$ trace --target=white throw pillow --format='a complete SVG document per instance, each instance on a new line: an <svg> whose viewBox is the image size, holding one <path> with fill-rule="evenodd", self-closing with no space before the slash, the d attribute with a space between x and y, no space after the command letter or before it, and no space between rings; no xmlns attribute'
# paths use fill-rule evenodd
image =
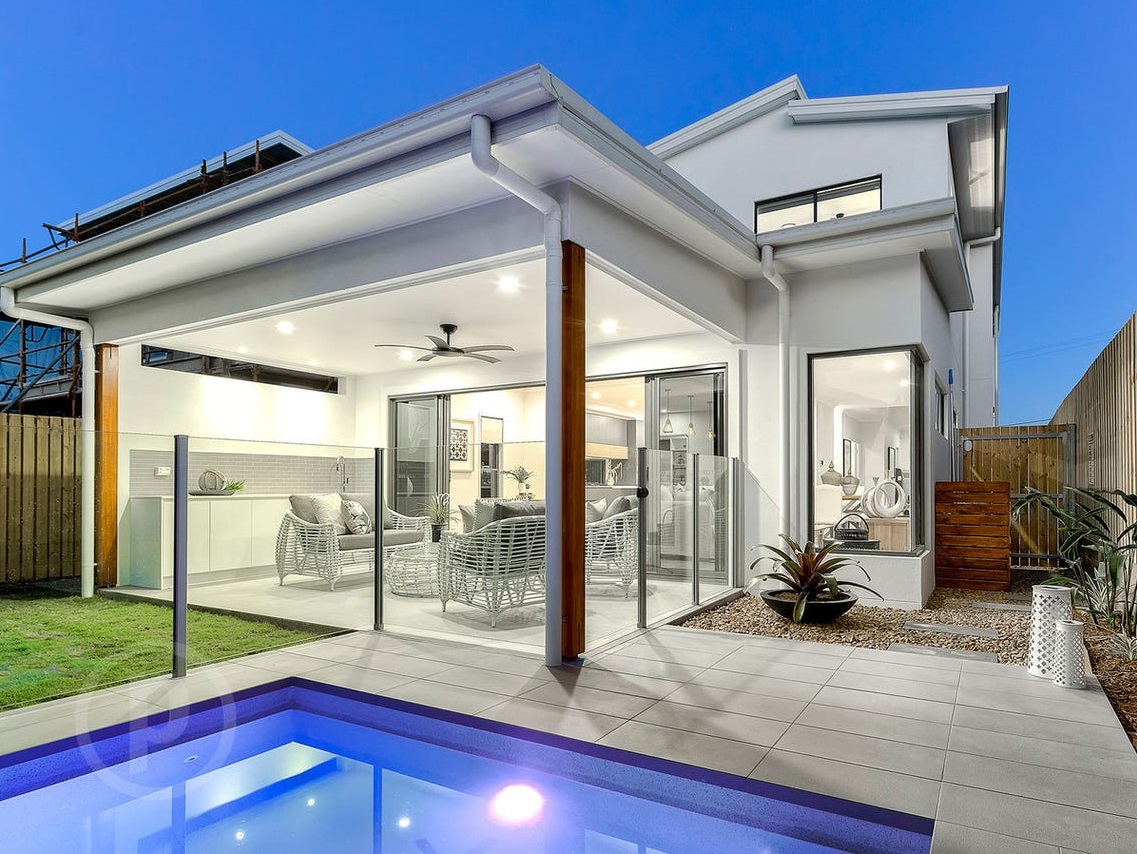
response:
<svg viewBox="0 0 1137 854"><path fill-rule="evenodd" d="M342 503L342 517L347 531L353 534L365 534L372 533L374 529L372 521L365 508L358 502L345 499Z"/></svg>
<svg viewBox="0 0 1137 854"><path fill-rule="evenodd" d="M608 505L608 500L604 498L585 502L585 524L598 521L603 518Z"/></svg>
<svg viewBox="0 0 1137 854"><path fill-rule="evenodd" d="M332 493L324 495L312 495L312 502L317 524L333 524L336 535L346 533L347 529L342 516L342 499L339 494Z"/></svg>

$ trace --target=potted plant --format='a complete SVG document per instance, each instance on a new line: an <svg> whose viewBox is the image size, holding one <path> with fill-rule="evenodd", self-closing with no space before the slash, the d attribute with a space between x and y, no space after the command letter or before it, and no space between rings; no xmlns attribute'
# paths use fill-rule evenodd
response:
<svg viewBox="0 0 1137 854"><path fill-rule="evenodd" d="M847 566L856 566L871 580L866 571L853 559L831 553L842 544L834 543L819 549L807 541L804 548L787 536L781 535L787 546L787 551L768 544L760 546L773 554L761 556L750 565L752 570L758 568L763 561L770 560L774 567L773 571L757 575L751 583L751 587L764 580L778 580L786 586L780 589L758 591L761 598L772 610L796 623L826 623L835 620L854 606L858 600L857 596L841 587L854 587L866 590L879 598L884 598L864 584L836 579L835 572Z"/></svg>
<svg viewBox="0 0 1137 854"><path fill-rule="evenodd" d="M517 483L519 492L518 497L519 500L532 499L529 482L534 473L529 470L521 464L503 472L504 476L508 477Z"/></svg>
<svg viewBox="0 0 1137 854"><path fill-rule="evenodd" d="M435 543L439 542L443 528L447 526L454 516L454 512L450 509L450 496L444 493L432 495L423 505L424 514L430 523L431 531L431 540Z"/></svg>

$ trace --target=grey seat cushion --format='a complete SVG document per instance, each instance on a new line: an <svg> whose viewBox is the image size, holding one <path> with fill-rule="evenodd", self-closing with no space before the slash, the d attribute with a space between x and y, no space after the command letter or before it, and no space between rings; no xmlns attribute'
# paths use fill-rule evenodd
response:
<svg viewBox="0 0 1137 854"><path fill-rule="evenodd" d="M383 536L383 542L385 547L408 545L421 542L423 541L423 532L415 530L385 530Z"/></svg>
<svg viewBox="0 0 1137 854"><path fill-rule="evenodd" d="M510 501L497 504L493 514L493 521L499 521L504 519L534 516L544 516L546 512L545 501Z"/></svg>
<svg viewBox="0 0 1137 854"><path fill-rule="evenodd" d="M345 534L338 537L340 551L350 551L362 549L373 549L375 545L375 533L368 534ZM408 545L421 542L423 538L422 532L413 530L401 531L390 530L383 533L383 542L385 547Z"/></svg>

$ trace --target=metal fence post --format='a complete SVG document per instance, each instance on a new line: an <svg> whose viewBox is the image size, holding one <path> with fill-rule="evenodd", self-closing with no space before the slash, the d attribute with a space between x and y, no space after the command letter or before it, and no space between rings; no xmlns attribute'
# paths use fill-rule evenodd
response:
<svg viewBox="0 0 1137 854"><path fill-rule="evenodd" d="M377 518L374 522L375 550L375 566L373 616L373 629L378 631L383 629L383 595L384 573L383 544L383 512L385 505L384 470L385 452L383 448L374 448L374 481L375 505Z"/></svg>
<svg viewBox="0 0 1137 854"><path fill-rule="evenodd" d="M700 602L699 579L700 553L700 522L699 518L700 500L699 475L699 453L692 454L691 473L688 490L692 496L693 516L692 525L693 569L692 592L693 597L692 602L696 606Z"/></svg>
<svg viewBox="0 0 1137 854"><path fill-rule="evenodd" d="M744 489L741 460L735 456L731 460L732 488L732 510L730 517L732 528L731 547L732 551L731 570L732 575L731 582L731 587L739 587L745 583L744 552Z"/></svg>
<svg viewBox="0 0 1137 854"><path fill-rule="evenodd" d="M638 481L636 494L638 498L637 531L637 627L642 629L647 627L647 526L647 499L649 495L648 482L648 449L640 447L638 451Z"/></svg>
<svg viewBox="0 0 1137 854"><path fill-rule="evenodd" d="M187 664L187 589L188 531L188 435L180 434L174 437L174 460L173 579L173 621L172 676L177 678L186 676Z"/></svg>

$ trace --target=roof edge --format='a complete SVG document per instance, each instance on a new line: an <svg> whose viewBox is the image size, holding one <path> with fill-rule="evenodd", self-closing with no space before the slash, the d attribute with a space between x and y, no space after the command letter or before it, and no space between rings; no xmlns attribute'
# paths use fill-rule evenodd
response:
<svg viewBox="0 0 1137 854"><path fill-rule="evenodd" d="M647 146L649 151L664 160L698 145L751 120L766 114L794 100L805 101L808 97L798 77L794 74L778 82L685 127Z"/></svg>
<svg viewBox="0 0 1137 854"><path fill-rule="evenodd" d="M757 235L758 246L770 245L776 249L803 245L813 242L871 232L883 229L949 217L955 219L955 200L949 196L945 198L848 216L839 219L791 227Z"/></svg>
<svg viewBox="0 0 1137 854"><path fill-rule="evenodd" d="M795 124L903 118L954 117L981 114L992 110L998 97L1007 95L1008 86L992 87L827 98L791 101L788 105L788 113Z"/></svg>

